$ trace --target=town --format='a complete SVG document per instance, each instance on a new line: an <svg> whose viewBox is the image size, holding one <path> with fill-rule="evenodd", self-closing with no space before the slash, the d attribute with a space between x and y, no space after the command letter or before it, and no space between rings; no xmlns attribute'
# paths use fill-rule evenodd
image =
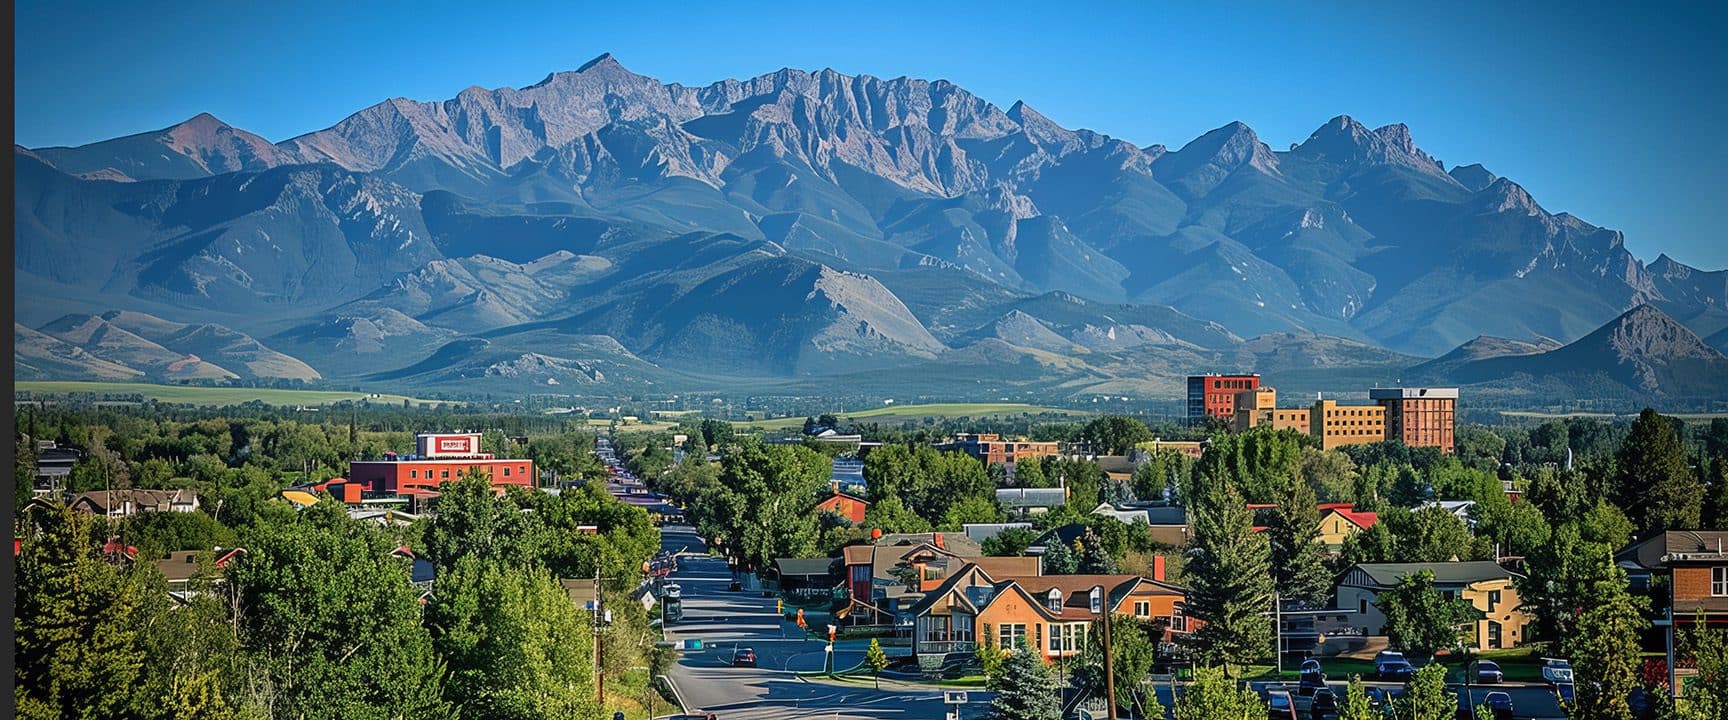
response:
<svg viewBox="0 0 1728 720"><path fill-rule="evenodd" d="M987 417L885 428L821 414L782 431L685 413L655 429L544 415L422 410L348 402L308 419L291 409L17 402L18 717L447 717L683 718L1289 718L1725 718L1728 703L1728 418L1683 420L1648 410L1632 419L1567 418L1488 426L1458 424L1458 388L1352 388L1293 407L1257 374L1204 374L1188 378L1188 416L1180 424L1098 413L1076 422L1033 422L1015 434Z"/></svg>

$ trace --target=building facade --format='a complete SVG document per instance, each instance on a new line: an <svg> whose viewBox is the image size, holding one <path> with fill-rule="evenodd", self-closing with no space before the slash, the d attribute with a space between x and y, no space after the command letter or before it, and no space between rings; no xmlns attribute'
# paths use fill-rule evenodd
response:
<svg viewBox="0 0 1728 720"><path fill-rule="evenodd" d="M984 433L963 433L933 447L940 451L958 451L971 456L988 466L994 464L1003 466L1011 471L1015 463L1020 459L1049 457L1060 454L1059 444L1055 442L1029 440L1024 438L1006 438L998 434Z"/></svg>
<svg viewBox="0 0 1728 720"><path fill-rule="evenodd" d="M1370 390L1370 398L1385 409L1386 439L1396 439L1411 447L1436 447L1449 454L1454 451L1455 414L1459 392L1457 388L1375 388Z"/></svg>
<svg viewBox="0 0 1728 720"><path fill-rule="evenodd" d="M1269 426L1275 430L1292 430L1306 434L1311 431L1310 410L1305 408L1278 408L1276 388L1263 386L1253 390L1239 392L1236 396L1233 417L1233 429L1240 432L1256 427Z"/></svg>
<svg viewBox="0 0 1728 720"><path fill-rule="evenodd" d="M481 433L420 433L416 439L417 454L406 456L388 456L382 461L354 461L350 463L348 480L365 485L371 493L390 495L428 491L460 478L466 473L486 472L495 486L537 487L533 461L525 459L500 459L481 451Z"/></svg>
<svg viewBox="0 0 1728 720"><path fill-rule="evenodd" d="M1377 405L1341 405L1331 400L1319 400L1310 409L1310 434L1320 440L1323 449L1328 450L1348 445L1369 444L1386 440L1385 407Z"/></svg>
<svg viewBox="0 0 1728 720"><path fill-rule="evenodd" d="M1514 583L1520 576L1490 561L1434 563L1364 563L1351 567L1339 581L1336 590L1336 609L1356 611L1351 620L1367 635L1384 635L1386 616L1375 605L1380 594L1392 588L1409 575L1425 570L1434 573L1434 587L1444 598L1465 600L1484 615L1475 624L1471 637L1475 649L1488 650L1516 647L1526 639L1526 627L1534 620L1523 608Z"/></svg>
<svg viewBox="0 0 1728 720"><path fill-rule="evenodd" d="M1187 407L1187 419L1191 425L1203 424L1208 417L1231 420L1235 412L1236 394L1243 391L1258 389L1261 377L1257 374L1209 374L1188 376Z"/></svg>

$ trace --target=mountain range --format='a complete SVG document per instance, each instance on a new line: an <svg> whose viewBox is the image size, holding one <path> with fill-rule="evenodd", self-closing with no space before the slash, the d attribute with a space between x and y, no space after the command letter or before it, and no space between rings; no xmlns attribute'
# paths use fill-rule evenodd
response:
<svg viewBox="0 0 1728 720"><path fill-rule="evenodd" d="M1173 150L1063 127L1020 101L1004 110L949 82L790 70L698 87L657 82L606 56L523 88L470 88L443 102L388 99L321 130L274 144L204 113L171 128L75 147L15 148L19 356L32 375L211 380L264 377L497 389L534 384L701 387L743 377L757 383L847 382L891 370L1075 395L1103 392L1175 395L1180 375L1223 368L1349 371L1389 379L1420 364L1423 377L1487 379L1493 358L1546 356L1648 307L1708 347L1728 344L1728 272L1692 269L1664 255L1646 264L1625 249L1621 234L1542 207L1520 186L1478 164L1449 167L1419 148L1403 124L1372 129L1339 115L1287 150L1273 150L1242 122L1229 123ZM304 367L198 352L110 319L114 311L230 332ZM1659 395L1680 377L1639 370L1631 388ZM1693 357L1684 343L1643 348ZM62 363L72 347L89 363Z"/></svg>

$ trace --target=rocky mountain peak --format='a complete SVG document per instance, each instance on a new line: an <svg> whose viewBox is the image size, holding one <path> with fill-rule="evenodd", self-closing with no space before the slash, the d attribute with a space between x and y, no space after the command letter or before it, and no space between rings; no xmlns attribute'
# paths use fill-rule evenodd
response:
<svg viewBox="0 0 1728 720"><path fill-rule="evenodd" d="M1491 213L1514 213L1526 215L1546 214L1524 188L1509 179L1502 177L1495 180L1485 188L1478 192L1474 201L1479 211Z"/></svg>
<svg viewBox="0 0 1728 720"><path fill-rule="evenodd" d="M1456 166L1447 173L1469 190L1473 192L1479 192L1493 183L1499 177L1478 163Z"/></svg>

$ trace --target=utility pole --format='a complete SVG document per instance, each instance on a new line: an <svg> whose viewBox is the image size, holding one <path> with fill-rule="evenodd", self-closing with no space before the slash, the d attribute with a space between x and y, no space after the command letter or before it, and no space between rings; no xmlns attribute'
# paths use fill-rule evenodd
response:
<svg viewBox="0 0 1728 720"><path fill-rule="evenodd" d="M1282 651L1283 647L1282 640L1281 606L1281 599L1278 593L1274 591L1275 645L1275 659L1277 672L1280 677L1282 676Z"/></svg>
<svg viewBox="0 0 1728 720"><path fill-rule="evenodd" d="M1100 591L1103 596L1103 659L1105 675L1107 718L1111 720L1117 720L1117 707L1115 691L1112 634L1112 611L1107 593L1100 587Z"/></svg>

